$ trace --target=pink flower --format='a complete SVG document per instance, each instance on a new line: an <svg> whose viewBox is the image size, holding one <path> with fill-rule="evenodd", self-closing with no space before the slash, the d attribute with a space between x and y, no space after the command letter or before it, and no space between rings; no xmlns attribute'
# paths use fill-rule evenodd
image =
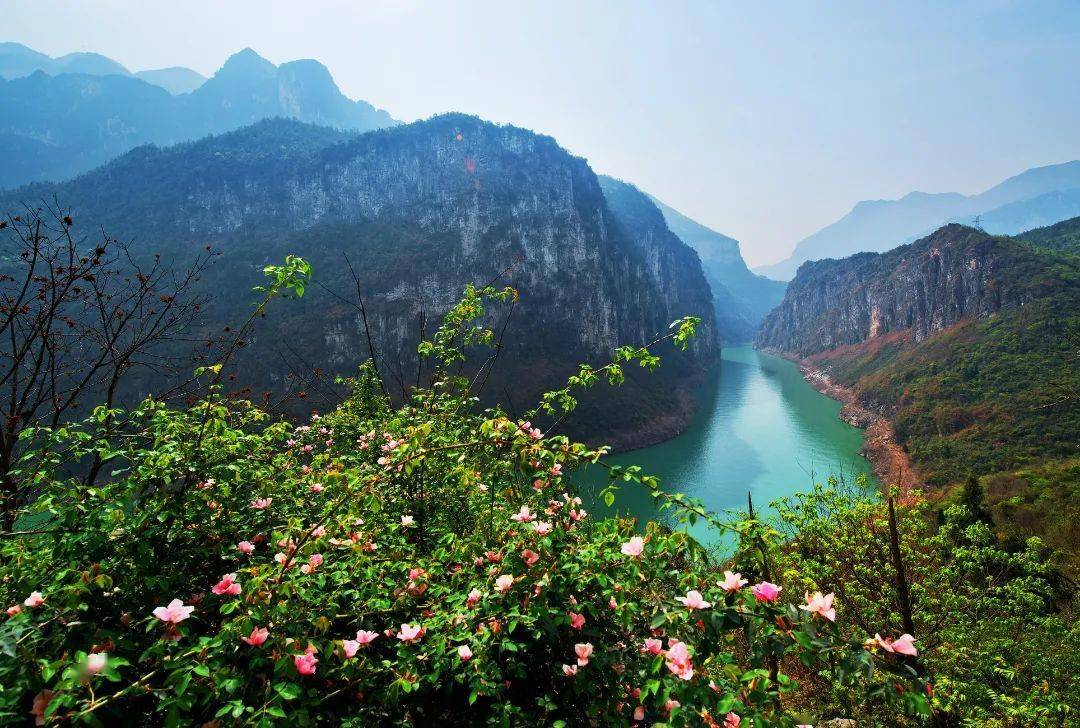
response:
<svg viewBox="0 0 1080 728"><path fill-rule="evenodd" d="M263 510L269 507L272 501L272 498L260 498L256 499L251 502L250 507L257 510Z"/></svg>
<svg viewBox="0 0 1080 728"><path fill-rule="evenodd" d="M663 649L661 640L653 638L646 638L643 646L641 650L642 652L654 655L658 655L662 653Z"/></svg>
<svg viewBox="0 0 1080 728"><path fill-rule="evenodd" d="M524 549L521 554L523 561L530 567L536 563L540 558L539 554L529 549Z"/></svg>
<svg viewBox="0 0 1080 728"><path fill-rule="evenodd" d="M361 630L356 633L356 641L361 645L365 645L370 643L376 639L379 635L377 632L371 631Z"/></svg>
<svg viewBox="0 0 1080 728"><path fill-rule="evenodd" d="M741 721L741 717L733 712L730 712L726 714L724 721L723 728L739 728Z"/></svg>
<svg viewBox="0 0 1080 728"><path fill-rule="evenodd" d="M33 608L39 607L44 603L45 599L40 591L33 591L24 601L23 603L26 607Z"/></svg>
<svg viewBox="0 0 1080 728"><path fill-rule="evenodd" d="M678 677L683 680L690 680L693 675L693 669L688 651L686 646L683 642L676 640L672 640L666 655L666 664L669 670Z"/></svg>
<svg viewBox="0 0 1080 728"><path fill-rule="evenodd" d="M482 596L481 592L477 589L473 588L469 593L466 600L466 606L471 607L476 605L480 600Z"/></svg>
<svg viewBox="0 0 1080 728"><path fill-rule="evenodd" d="M360 642L353 640L343 640L342 643L344 656L347 660L353 658L361 645Z"/></svg>
<svg viewBox="0 0 1080 728"><path fill-rule="evenodd" d="M415 625L402 624L397 637L402 642L406 643L418 640L423 636L423 629L420 625L413 626Z"/></svg>
<svg viewBox="0 0 1080 728"><path fill-rule="evenodd" d="M576 676L578 669L578 665L573 665L563 664L562 669L565 676L569 677Z"/></svg>
<svg viewBox="0 0 1080 728"><path fill-rule="evenodd" d="M245 540L238 543L236 547L242 553L246 555L250 555L254 552L255 548L254 544L249 541Z"/></svg>
<svg viewBox="0 0 1080 728"><path fill-rule="evenodd" d="M550 533L553 529L553 525L550 522L538 521L534 523L534 529L539 536L544 536Z"/></svg>
<svg viewBox="0 0 1080 728"><path fill-rule="evenodd" d="M572 522L576 522L582 520L588 515L585 509L575 510L571 509L568 514Z"/></svg>
<svg viewBox="0 0 1080 728"><path fill-rule="evenodd" d="M468 645L462 645L458 647L457 652L458 655L461 660L467 662L473 657L473 653L471 649Z"/></svg>
<svg viewBox="0 0 1080 728"><path fill-rule="evenodd" d="M107 654L103 652L98 653L91 653L87 655L86 662L86 671L90 674L97 674L104 670L107 665Z"/></svg>
<svg viewBox="0 0 1080 728"><path fill-rule="evenodd" d="M819 590L811 596L809 593L804 594L807 604L800 606L801 610L816 614L830 621L835 621L835 609L833 606L834 594L823 595Z"/></svg>
<svg viewBox="0 0 1080 728"><path fill-rule="evenodd" d="M914 638L909 634L905 633L899 638L894 641L882 637L878 634L875 634L874 638L867 640L867 646L877 644L887 652L912 656L917 656L917 650L914 645Z"/></svg>
<svg viewBox="0 0 1080 728"><path fill-rule="evenodd" d="M158 607L153 610L153 615L163 622L171 624L177 624L188 618L194 610L194 606L185 606L180 599L174 599L165 607Z"/></svg>
<svg viewBox="0 0 1080 728"><path fill-rule="evenodd" d="M758 601L772 603L776 602L782 588L769 582L762 582L751 587L751 592Z"/></svg>
<svg viewBox="0 0 1080 728"><path fill-rule="evenodd" d="M636 536L621 545L621 553L629 557L634 558L640 557L642 555L644 548L644 541L640 536Z"/></svg>
<svg viewBox="0 0 1080 728"><path fill-rule="evenodd" d="M645 710L644 706L639 705L634 709L633 720L639 722L643 720L645 716Z"/></svg>
<svg viewBox="0 0 1080 728"><path fill-rule="evenodd" d="M241 592L241 585L235 581L237 575L233 573L223 575L220 581L212 587L211 591L216 595L239 595Z"/></svg>
<svg viewBox="0 0 1080 728"><path fill-rule="evenodd" d="M501 593L505 593L511 589L515 580L512 575L503 574L498 577L495 582L497 591Z"/></svg>
<svg viewBox="0 0 1080 728"><path fill-rule="evenodd" d="M411 527L415 525L415 518L411 515L403 515L400 520L401 526L404 527Z"/></svg>
<svg viewBox="0 0 1080 728"><path fill-rule="evenodd" d="M676 601L683 603L689 610L697 610L706 609L712 606L710 602L705 601L701 593L695 590L690 590L685 597L676 597Z"/></svg>
<svg viewBox="0 0 1080 728"><path fill-rule="evenodd" d="M741 573L734 573L730 571L724 571L725 580L717 583L725 592L732 592L737 590L749 582L747 580L742 578Z"/></svg>
<svg viewBox="0 0 1080 728"><path fill-rule="evenodd" d="M577 662L578 666L583 666L587 665L592 654L593 654L594 648L591 643L579 643L574 646L575 653L577 657Z"/></svg>
<svg viewBox="0 0 1080 728"><path fill-rule="evenodd" d="M313 572L324 563L324 558L321 554L317 553L310 556L307 564L302 565L300 569L302 573L308 574Z"/></svg>
<svg viewBox="0 0 1080 728"><path fill-rule="evenodd" d="M323 491L325 487L322 483L316 483L309 486L310 492L315 493L319 493Z"/></svg>
<svg viewBox="0 0 1080 728"><path fill-rule="evenodd" d="M321 538L326 534L326 529L323 525L319 525L312 529L310 534L312 538L316 539Z"/></svg>
<svg viewBox="0 0 1080 728"><path fill-rule="evenodd" d="M269 635L269 630L266 628L253 627L253 629L249 636L239 638L248 645L255 647L259 647L265 643Z"/></svg>
<svg viewBox="0 0 1080 728"><path fill-rule="evenodd" d="M9 606L6 610L7 615L13 617L22 612L22 607L16 604L16 605Z"/></svg>
<svg viewBox="0 0 1080 728"><path fill-rule="evenodd" d="M40 726L45 724L45 713L55 694L53 690L41 690L34 698L30 715L35 718L35 725Z"/></svg>
<svg viewBox="0 0 1080 728"><path fill-rule="evenodd" d="M521 523L535 521L536 515L532 513L527 505L522 505L519 512L511 516L511 520Z"/></svg>
<svg viewBox="0 0 1080 728"><path fill-rule="evenodd" d="M556 464L551 467L550 472L553 476L560 476L562 472L562 464Z"/></svg>
<svg viewBox="0 0 1080 728"><path fill-rule="evenodd" d="M573 612L569 613L571 628L578 630L582 629L586 621L584 616L585 615Z"/></svg>
<svg viewBox="0 0 1080 728"><path fill-rule="evenodd" d="M664 710L669 713L676 708L680 707L681 703L679 701L672 699L668 699L665 703Z"/></svg>
<svg viewBox="0 0 1080 728"><path fill-rule="evenodd" d="M305 653L294 655L294 664L299 674L303 676L313 675L316 671L316 666L319 661L317 657L312 652L305 652Z"/></svg>

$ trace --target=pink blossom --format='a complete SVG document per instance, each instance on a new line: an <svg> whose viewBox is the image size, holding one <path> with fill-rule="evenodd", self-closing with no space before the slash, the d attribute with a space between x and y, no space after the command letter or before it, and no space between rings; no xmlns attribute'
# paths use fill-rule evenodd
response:
<svg viewBox="0 0 1080 728"><path fill-rule="evenodd" d="M103 652L98 653L91 653L87 655L86 662L86 671L90 674L98 674L107 667L107 654Z"/></svg>
<svg viewBox="0 0 1080 728"><path fill-rule="evenodd" d="M589 660L593 653L594 649L593 645L590 643L579 643L574 646L575 653L577 657L577 664L580 666L584 666L588 664Z"/></svg>
<svg viewBox="0 0 1080 728"><path fill-rule="evenodd" d="M239 595L241 592L241 585L236 582L236 573L224 574L220 581L212 587L211 591L216 595Z"/></svg>
<svg viewBox="0 0 1080 728"><path fill-rule="evenodd" d="M313 675L316 671L316 666L319 661L317 657L311 652L305 652L305 653L294 655L294 664L299 674L304 676Z"/></svg>
<svg viewBox="0 0 1080 728"><path fill-rule="evenodd" d="M501 593L505 593L511 589L515 580L512 575L503 574L498 577L495 582L497 591Z"/></svg>
<svg viewBox="0 0 1080 728"><path fill-rule="evenodd" d="M524 549L521 554L523 561L530 567L536 563L540 558L539 554L529 549Z"/></svg>
<svg viewBox="0 0 1080 728"><path fill-rule="evenodd" d="M799 608L810 613L816 614L830 621L835 621L835 609L833 606L834 594L823 595L820 591L816 591L812 596L808 593L804 594L807 604Z"/></svg>
<svg viewBox="0 0 1080 728"><path fill-rule="evenodd" d="M246 555L250 555L254 552L255 548L254 544L249 541L245 540L238 543L236 547L242 553Z"/></svg>
<svg viewBox="0 0 1080 728"><path fill-rule="evenodd" d="M310 534L312 538L317 539L323 537L326 533L326 529L323 525L319 525L312 529Z"/></svg>
<svg viewBox="0 0 1080 728"><path fill-rule="evenodd" d="M315 483L309 486L310 492L315 493L319 493L323 491L325 487L322 483Z"/></svg>
<svg viewBox="0 0 1080 728"><path fill-rule="evenodd" d="M578 669L578 665L573 665L563 664L562 669L565 676L569 677L576 676Z"/></svg>
<svg viewBox="0 0 1080 728"><path fill-rule="evenodd" d="M701 593L695 590L690 590L685 597L676 597L676 601L678 601L685 605L688 610L697 610L706 609L712 606L710 602L705 601Z"/></svg>
<svg viewBox="0 0 1080 728"><path fill-rule="evenodd" d="M917 650L914 645L914 638L909 634L905 633L899 638L894 641L882 637L878 634L873 635L875 637L866 641L868 646L876 644L889 653L917 656Z"/></svg>
<svg viewBox="0 0 1080 728"><path fill-rule="evenodd" d="M356 633L356 641L361 645L365 645L370 643L376 639L379 635L377 632L371 631L361 630Z"/></svg>
<svg viewBox="0 0 1080 728"><path fill-rule="evenodd" d="M618 608L618 604L614 596L610 596L609 599L608 605L610 609L615 610Z"/></svg>
<svg viewBox="0 0 1080 728"><path fill-rule="evenodd" d="M683 680L690 680L693 675L693 669L688 651L685 643L677 640L672 640L666 654L666 664L669 670L678 677Z"/></svg>
<svg viewBox="0 0 1080 728"><path fill-rule="evenodd" d="M461 660L467 662L473 657L473 653L471 649L468 645L462 645L458 647L457 652L458 655Z"/></svg>
<svg viewBox="0 0 1080 728"><path fill-rule="evenodd" d="M663 649L661 640L653 638L646 638L641 649L642 652L654 655L658 655L662 653Z"/></svg>
<svg viewBox="0 0 1080 728"><path fill-rule="evenodd" d="M669 713L676 708L680 707L681 703L679 701L672 699L668 699L665 703L664 710Z"/></svg>
<svg viewBox="0 0 1080 728"><path fill-rule="evenodd" d="M535 521L536 515L532 513L527 505L522 505L519 512L511 516L511 520L522 523Z"/></svg>
<svg viewBox="0 0 1080 728"><path fill-rule="evenodd" d="M412 527L415 523L415 518L411 515L402 515L400 521L402 527Z"/></svg>
<svg viewBox="0 0 1080 728"><path fill-rule="evenodd" d="M308 560L308 563L301 566L301 572L307 574L314 572L317 568L323 564L325 558L319 553L311 555Z"/></svg>
<svg viewBox="0 0 1080 728"><path fill-rule="evenodd" d="M250 507L257 510L263 510L269 507L273 499L268 497L266 498L260 498L256 499L251 502Z"/></svg>
<svg viewBox="0 0 1080 728"><path fill-rule="evenodd" d="M645 709L643 705L639 705L635 708L633 716L633 720L639 722L643 720L645 716Z"/></svg>
<svg viewBox="0 0 1080 728"><path fill-rule="evenodd" d="M423 629L420 625L415 625L402 624L397 637L402 642L406 643L418 640L423 636Z"/></svg>
<svg viewBox="0 0 1080 728"><path fill-rule="evenodd" d="M562 472L562 464L555 463L550 470L550 473L554 476L560 476Z"/></svg>
<svg viewBox="0 0 1080 728"><path fill-rule="evenodd" d="M726 714L724 721L723 728L739 728L741 721L741 717L733 712L730 712Z"/></svg>
<svg viewBox="0 0 1080 728"><path fill-rule="evenodd" d="M582 629L586 621L584 615L579 613L571 612L569 613L571 628L578 630Z"/></svg>
<svg viewBox="0 0 1080 728"><path fill-rule="evenodd" d="M163 622L171 624L177 624L187 619L194 610L194 606L185 606L180 599L174 599L165 607L158 607L153 610L153 615Z"/></svg>
<svg viewBox="0 0 1080 728"><path fill-rule="evenodd" d="M468 593L466 601L466 606L470 607L475 606L479 602L482 597L481 593L478 589L474 588Z"/></svg>
<svg viewBox="0 0 1080 728"><path fill-rule="evenodd" d="M772 583L764 581L751 587L751 592L758 601L772 603L776 602L782 588Z"/></svg>
<svg viewBox="0 0 1080 728"><path fill-rule="evenodd" d="M748 580L744 579L740 573L734 573L730 571L725 571L724 574L725 577L724 581L716 583L726 592L732 592L737 590L748 583Z"/></svg>
<svg viewBox="0 0 1080 728"><path fill-rule="evenodd" d="M644 548L644 542L641 536L634 536L629 541L622 544L621 549L622 554L632 558L636 558L642 555Z"/></svg>
<svg viewBox="0 0 1080 728"><path fill-rule="evenodd" d="M40 591L33 591L23 602L24 606L31 608L35 608L40 606L44 603L45 599Z"/></svg>
<svg viewBox="0 0 1080 728"><path fill-rule="evenodd" d="M265 628L253 627L252 631L249 636L239 638L248 645L255 647L259 647L265 643L269 635L269 629Z"/></svg>
<svg viewBox="0 0 1080 728"><path fill-rule="evenodd" d="M6 610L7 615L13 617L22 612L22 607L16 604L16 605L9 606Z"/></svg>
<svg viewBox="0 0 1080 728"><path fill-rule="evenodd" d="M347 660L353 658L361 645L359 641L351 640L343 640L342 644L344 656Z"/></svg>
<svg viewBox="0 0 1080 728"><path fill-rule="evenodd" d="M534 529L538 535L543 536L549 534L553 530L553 526L550 522L538 521L534 523Z"/></svg>
<svg viewBox="0 0 1080 728"><path fill-rule="evenodd" d="M568 513L571 521L575 522L579 521L583 519L588 515L586 510L582 508L578 510L571 509Z"/></svg>

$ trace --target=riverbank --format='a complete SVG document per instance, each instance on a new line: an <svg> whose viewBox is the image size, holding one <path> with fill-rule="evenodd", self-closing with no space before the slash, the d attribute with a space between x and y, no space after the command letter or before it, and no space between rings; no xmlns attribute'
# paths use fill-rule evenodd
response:
<svg viewBox="0 0 1080 728"><path fill-rule="evenodd" d="M840 419L864 431L863 455L871 464L878 480L884 485L898 484L903 493L915 488L923 489L925 485L918 471L912 464L909 454L897 443L891 422L880 414L864 407L860 404L854 390L834 382L827 373L813 365L809 360L801 360L775 352L795 362L808 383L821 393L841 403Z"/></svg>

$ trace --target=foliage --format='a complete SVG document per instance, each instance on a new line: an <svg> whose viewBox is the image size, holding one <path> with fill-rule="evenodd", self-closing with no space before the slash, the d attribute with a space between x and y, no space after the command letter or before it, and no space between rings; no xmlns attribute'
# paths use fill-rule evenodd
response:
<svg viewBox="0 0 1080 728"><path fill-rule="evenodd" d="M164 724L378 723L612 724L735 725L738 716L757 725L793 726L798 721L783 701L798 685L779 665L791 661L859 692L863 702L894 714L924 712L927 701L911 657L864 646L865 633L841 634L840 623L769 595L767 585L720 587L717 567L691 537L650 524L639 535L630 521L590 519L576 495L572 471L606 453L508 417L498 409L478 410L469 379L456 374L462 346L490 340L492 332L477 327L486 305L516 297L516 291L471 288L424 347L439 375L397 408L386 402L370 362L347 384L352 394L340 407L293 429L249 404L216 396L181 410L150 399L123 416L124 432L103 442L100 424L109 413L39 432L43 444L22 459L22 475L39 494L22 519L24 531L4 538L0 593L12 608L0 627L0 710L7 721L19 720L34 708L43 720L113 725L137 714ZM564 415L573 407L577 390L631 362L654 367L654 355L644 347L620 350L610 367L583 372L566 391L540 404ZM614 471L619 481L646 487L687 518L713 518L682 496L664 496L639 469ZM767 570L763 525L751 519L738 525L749 545L744 556L748 576ZM106 448L110 479L93 487L71 474L88 455ZM271 273L279 290L307 277L297 261ZM677 322L668 336L686 343L695 321Z"/></svg>

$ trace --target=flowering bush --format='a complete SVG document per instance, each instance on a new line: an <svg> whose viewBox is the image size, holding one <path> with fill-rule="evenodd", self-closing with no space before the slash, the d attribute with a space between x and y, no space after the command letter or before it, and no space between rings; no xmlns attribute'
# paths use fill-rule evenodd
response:
<svg viewBox="0 0 1080 728"><path fill-rule="evenodd" d="M573 409L575 390L604 377L617 382L624 364L656 365L651 349L621 348L608 368L583 370L520 421L497 410L478 411L467 380L452 374L463 347L491 339L478 324L487 303L515 292L471 289L421 351L435 360L436 379L396 408L383 397L370 362L351 383L352 395L339 408L294 429L247 404L213 396L184 410L149 400L132 412L97 413L87 421L43 432L23 462L21 475L36 497L21 516L20 532L4 539L1 593L10 607L0 626L0 710L6 719L117 724L140 714L155 724L414 723L758 725L791 726L811 720L790 714L783 696L797 686L782 668L793 660L855 687L876 673L892 675L889 688L865 697L898 712L925 712L925 688L916 673L912 637L891 632L843 638L837 624L846 617L828 593L792 594L761 576L763 565L747 558L725 571L687 534L619 519L594 519L585 509L572 480L576 467L602 460L604 452L547 432L532 423ZM655 481L630 468L613 472L696 517L708 517L691 502L656 491ZM74 466L100 454L113 473L106 483L87 486ZM684 345L696 322L686 319L666 337Z"/></svg>

